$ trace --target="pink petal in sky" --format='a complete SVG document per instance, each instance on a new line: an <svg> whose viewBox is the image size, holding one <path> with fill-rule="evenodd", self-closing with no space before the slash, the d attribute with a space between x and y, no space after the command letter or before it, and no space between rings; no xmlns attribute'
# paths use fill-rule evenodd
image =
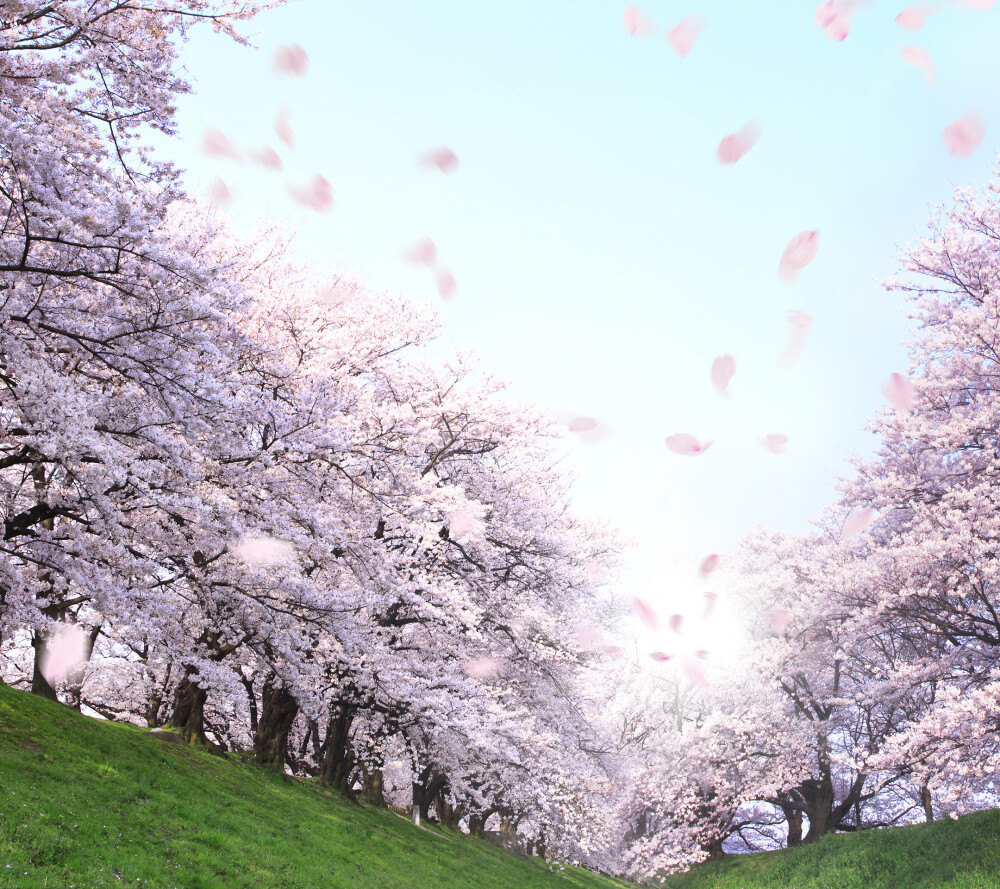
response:
<svg viewBox="0 0 1000 889"><path fill-rule="evenodd" d="M420 164L423 166L437 167L442 173L452 173L458 166L459 161L457 156L449 148L443 147L425 153L420 159Z"/></svg>
<svg viewBox="0 0 1000 889"><path fill-rule="evenodd" d="M206 155L213 157L227 158L235 160L240 158L239 152L233 143L218 129L211 128L206 130L203 137L202 149Z"/></svg>
<svg viewBox="0 0 1000 889"><path fill-rule="evenodd" d="M716 554L710 554L701 561L699 568L699 575L703 578L707 577L710 574L717 568L719 561L719 556Z"/></svg>
<svg viewBox="0 0 1000 889"><path fill-rule="evenodd" d="M760 136L760 128L755 122L750 121L739 130L724 137L719 144L716 153L717 158L721 164L735 164L753 148Z"/></svg>
<svg viewBox="0 0 1000 889"><path fill-rule="evenodd" d="M248 564L266 566L274 565L289 561L294 558L295 551L291 544L285 541L270 537L260 535L243 537L234 549L234 553L239 559Z"/></svg>
<svg viewBox="0 0 1000 889"><path fill-rule="evenodd" d="M87 633L78 625L69 625L62 628L49 639L39 665L40 671L50 686L54 686L83 661L86 655Z"/></svg>
<svg viewBox="0 0 1000 889"><path fill-rule="evenodd" d="M430 238L425 238L412 248L404 252L403 256L406 261L416 265L433 266L436 260L436 248L434 243Z"/></svg>
<svg viewBox="0 0 1000 889"><path fill-rule="evenodd" d="M604 654L615 659L619 659L624 655L624 650L621 646L609 645L604 645L601 650Z"/></svg>
<svg viewBox="0 0 1000 889"><path fill-rule="evenodd" d="M450 301L453 297L457 289L457 285L452 273L444 269L436 271L436 285L439 295L446 301Z"/></svg>
<svg viewBox="0 0 1000 889"><path fill-rule="evenodd" d="M985 134L985 128L979 117L973 114L969 113L950 124L943 132L943 137L949 152L952 156L964 158L970 156L982 141Z"/></svg>
<svg viewBox="0 0 1000 889"><path fill-rule="evenodd" d="M713 362L711 369L711 380L713 385L719 393L726 397L730 397L727 388L729 383L735 372L736 364L735 360L732 356L727 354L716 358Z"/></svg>
<svg viewBox="0 0 1000 889"><path fill-rule="evenodd" d="M279 155L271 147L266 147L260 151L252 152L249 157L266 169L273 171L281 171L283 168L283 163Z"/></svg>
<svg viewBox="0 0 1000 889"><path fill-rule="evenodd" d="M939 11L938 6L920 5L913 5L904 9L897 15L895 20L897 25L904 30L916 31L922 29L926 21L930 16Z"/></svg>
<svg viewBox="0 0 1000 889"><path fill-rule="evenodd" d="M692 436L685 433L679 433L667 437L664 442L670 450L676 454L693 456L703 453L711 446L712 442L710 441L702 443Z"/></svg>
<svg viewBox="0 0 1000 889"><path fill-rule="evenodd" d="M462 666L463 671L472 678L487 678L496 674L500 665L496 659L490 658L483 658L466 662Z"/></svg>
<svg viewBox="0 0 1000 889"><path fill-rule="evenodd" d="M702 617L706 619L711 616L718 598L718 594L711 592L704 592L705 606Z"/></svg>
<svg viewBox="0 0 1000 889"><path fill-rule="evenodd" d="M708 683L700 667L697 663L694 658L686 654L681 657L682 669L689 680L695 685L702 688L708 688Z"/></svg>
<svg viewBox="0 0 1000 889"><path fill-rule="evenodd" d="M278 49L274 56L274 68L280 74L285 74L302 77L306 74L308 67L308 56L300 45L294 44L289 44Z"/></svg>
<svg viewBox="0 0 1000 889"><path fill-rule="evenodd" d="M788 611L781 609L775 609L770 611L769 616L770 623L773 630L776 634L782 634L789 624L791 617Z"/></svg>
<svg viewBox="0 0 1000 889"><path fill-rule="evenodd" d="M593 626L586 626L576 631L572 636L581 649L588 650L593 649L601 643L602 637L602 632L600 628Z"/></svg>
<svg viewBox="0 0 1000 889"><path fill-rule="evenodd" d="M673 657L673 655L658 651L652 651L649 656L651 660L662 663L670 661Z"/></svg>
<svg viewBox="0 0 1000 889"><path fill-rule="evenodd" d="M706 27L704 22L699 16L689 15L684 18L673 28L667 33L667 39L671 44L678 56L685 58L690 52L698 35Z"/></svg>
<svg viewBox="0 0 1000 889"><path fill-rule="evenodd" d="M289 122L289 109L283 106L279 111L275 121L274 128L275 132L280 140L290 147L294 147L295 140L294 135Z"/></svg>
<svg viewBox="0 0 1000 889"><path fill-rule="evenodd" d="M788 310L787 317L789 328L787 343L779 362L782 366L789 367L798 359L808 338L809 332L813 318L806 313L798 310Z"/></svg>
<svg viewBox="0 0 1000 889"><path fill-rule="evenodd" d="M224 181L217 177L213 183L210 190L209 197L212 203L221 206L227 206L231 204L233 200L233 196L231 191Z"/></svg>
<svg viewBox="0 0 1000 889"><path fill-rule="evenodd" d="M904 46L901 50L901 54L905 63L913 67L918 68L923 70L925 81L929 84L933 84L936 80L936 74L932 58L930 54L926 49L915 46Z"/></svg>
<svg viewBox="0 0 1000 889"><path fill-rule="evenodd" d="M828 0L816 8L814 19L816 25L820 27L831 40L842 41L848 36L851 28L853 15L859 9L868 4L859 0Z"/></svg>
<svg viewBox="0 0 1000 889"><path fill-rule="evenodd" d="M867 507L856 508L851 511L845 520L842 529L842 537L847 538L855 536L863 531L871 525L875 520L877 516L875 510Z"/></svg>
<svg viewBox="0 0 1000 889"><path fill-rule="evenodd" d="M316 174L307 187L289 186L289 191L295 201L318 212L328 212L334 205L331 185L322 175Z"/></svg>
<svg viewBox="0 0 1000 889"><path fill-rule="evenodd" d="M762 439L762 443L767 450L773 454L778 455L783 454L787 446L788 440L787 436L781 434L773 433L766 436Z"/></svg>
<svg viewBox="0 0 1000 889"><path fill-rule="evenodd" d="M792 283L795 279L798 272L812 262L816 255L818 248L818 230L806 230L798 234L788 243L779 262L778 275L786 283Z"/></svg>
<svg viewBox="0 0 1000 889"><path fill-rule="evenodd" d="M644 37L647 36L655 30L655 25L649 18L645 16L637 6L633 5L629 5L624 12L623 22L626 32L632 36Z"/></svg>
<svg viewBox="0 0 1000 889"><path fill-rule="evenodd" d="M659 619L651 607L642 599L638 597L632 597L632 603L633 609L644 625L655 631L659 628Z"/></svg>
<svg viewBox="0 0 1000 889"><path fill-rule="evenodd" d="M683 621L683 615L679 614L672 614L669 619L669 625L672 631L679 634Z"/></svg>
<svg viewBox="0 0 1000 889"><path fill-rule="evenodd" d="M893 373L888 381L882 386L882 392L886 398L895 409L904 413L909 411L912 407L914 395L912 385L906 377L898 373Z"/></svg>
<svg viewBox="0 0 1000 889"><path fill-rule="evenodd" d="M569 422L568 428L570 432L579 433L588 432L597 428L598 422L595 418L583 416L579 416Z"/></svg>

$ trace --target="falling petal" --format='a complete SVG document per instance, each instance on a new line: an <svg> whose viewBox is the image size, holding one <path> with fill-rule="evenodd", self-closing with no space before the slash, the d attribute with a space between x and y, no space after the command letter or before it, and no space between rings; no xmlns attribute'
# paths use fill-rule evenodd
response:
<svg viewBox="0 0 1000 889"><path fill-rule="evenodd" d="M932 58L930 54L927 50L920 47L912 46L906 46L901 49L901 54L906 64L923 70L925 79L928 84L933 84L936 80L936 74Z"/></svg>
<svg viewBox="0 0 1000 889"><path fill-rule="evenodd" d="M412 248L403 254L405 261L418 265L433 266L436 260L436 248L434 243L430 238L425 238Z"/></svg>
<svg viewBox="0 0 1000 889"><path fill-rule="evenodd" d="M714 360L711 368L711 381L716 390L725 397L730 397L727 388L729 383L735 372L736 365L735 360L732 356L727 354L719 357Z"/></svg>
<svg viewBox="0 0 1000 889"><path fill-rule="evenodd" d="M265 566L278 564L290 561L294 558L295 551L292 545L286 541L266 536L248 536L241 539L234 549L235 555L244 562L248 564Z"/></svg>
<svg viewBox="0 0 1000 889"><path fill-rule="evenodd" d="M765 448L773 454L780 455L784 453L788 442L787 436L780 434L768 434L762 441Z"/></svg>
<svg viewBox="0 0 1000 889"><path fill-rule="evenodd" d="M779 277L787 283L794 282L798 272L812 262L816 255L818 248L818 230L806 230L795 236L788 244L783 253L779 264L778 273Z"/></svg>
<svg viewBox="0 0 1000 889"><path fill-rule="evenodd" d="M955 157L969 157L982 141L985 134L985 128L981 120L975 114L968 114L950 124L943 132L943 137L950 154Z"/></svg>
<svg viewBox="0 0 1000 889"><path fill-rule="evenodd" d="M672 452L683 455L697 455L702 453L710 447L713 442L709 441L703 444L691 435L684 433L679 433L666 437L665 443Z"/></svg>
<svg viewBox="0 0 1000 889"><path fill-rule="evenodd" d="M326 212L332 208L334 204L331 185L323 176L316 174L307 187L288 186L290 193L295 201L318 212Z"/></svg>
<svg viewBox="0 0 1000 889"><path fill-rule="evenodd" d="M788 310L787 315L789 326L788 340L779 362L782 366L789 367L798 359L808 338L810 328L812 324L812 317L805 313L797 310Z"/></svg>
<svg viewBox="0 0 1000 889"><path fill-rule="evenodd" d="M420 163L423 166L431 166L436 167L443 173L449 173L454 171L458 165L458 157L448 148L443 147L428 152L421 156Z"/></svg>
<svg viewBox="0 0 1000 889"><path fill-rule="evenodd" d="M239 152L233 143L218 129L209 129L204 132L202 147L205 154L212 157L219 157L237 160L240 158Z"/></svg>
<svg viewBox="0 0 1000 889"><path fill-rule="evenodd" d="M233 199L233 195L225 182L217 178L212 185L209 194L210 200L215 204L222 206L227 206L231 204Z"/></svg>
<svg viewBox="0 0 1000 889"><path fill-rule="evenodd" d="M574 419L569 423L568 428L570 432L580 433L592 431L597 428L598 422L595 418L583 416Z"/></svg>
<svg viewBox="0 0 1000 889"><path fill-rule="evenodd" d="M703 618L707 619L712 613L718 598L717 594L713 592L704 592L705 606L703 613Z"/></svg>
<svg viewBox="0 0 1000 889"><path fill-rule="evenodd" d="M709 651L704 649L695 651L695 656L700 659L705 660L709 657Z"/></svg>
<svg viewBox="0 0 1000 889"><path fill-rule="evenodd" d="M462 668L465 673L472 678L482 679L495 675L499 668L500 664L498 660L491 658L482 658L463 663Z"/></svg>
<svg viewBox="0 0 1000 889"><path fill-rule="evenodd" d="M48 640L39 663L39 669L48 684L53 687L85 659L88 634L78 625L64 626Z"/></svg>
<svg viewBox="0 0 1000 889"><path fill-rule="evenodd" d="M682 668L686 676L693 684L702 688L708 688L708 683L698 664L690 655L684 655L681 659Z"/></svg>
<svg viewBox="0 0 1000 889"><path fill-rule="evenodd" d="M922 29L926 21L930 16L939 11L938 6L914 5L906 8L897 15L895 20L897 25L902 29L914 31Z"/></svg>
<svg viewBox="0 0 1000 889"><path fill-rule="evenodd" d="M690 52L698 35L706 27L703 21L699 16L689 15L684 18L673 28L667 33L667 39L671 44L678 56L685 58Z"/></svg>
<svg viewBox="0 0 1000 889"><path fill-rule="evenodd" d="M659 622L658 618L653 610L645 601L638 597L632 597L632 603L633 609L644 625L656 631L659 627Z"/></svg>
<svg viewBox="0 0 1000 889"><path fill-rule="evenodd" d="M886 398L895 409L902 412L908 412L912 407L914 396L912 385L906 377L898 373L893 373L888 382L883 385L882 392Z"/></svg>
<svg viewBox="0 0 1000 889"><path fill-rule="evenodd" d="M859 0L830 0L821 4L816 8L814 19L816 25L820 27L831 40L842 41L849 35L852 23L852 18L855 12L868 4Z"/></svg>
<svg viewBox="0 0 1000 889"><path fill-rule="evenodd" d="M282 107L279 111L275 121L274 128L275 132L280 140L290 147L294 147L295 140L294 135L289 122L289 111L287 107Z"/></svg>
<svg viewBox="0 0 1000 889"><path fill-rule="evenodd" d="M719 556L716 554L710 554L701 561L699 568L699 575L703 578L707 577L710 574L717 568L719 561Z"/></svg>
<svg viewBox="0 0 1000 889"><path fill-rule="evenodd" d="M626 30L631 36L637 36L642 37L647 36L655 30L655 26L652 21L643 14L636 5L629 5L625 10L623 22Z"/></svg>
<svg viewBox="0 0 1000 889"><path fill-rule="evenodd" d="M621 646L605 645L601 649L604 654L616 659L620 658L624 655L624 650Z"/></svg>
<svg viewBox="0 0 1000 889"><path fill-rule="evenodd" d="M781 609L770 610L769 618L771 626L774 632L779 635L784 632L790 621L790 615L788 611Z"/></svg>
<svg viewBox="0 0 1000 889"><path fill-rule="evenodd" d="M586 626L575 632L572 636L582 650L589 650L598 646L602 639L602 632L599 627L590 626Z"/></svg>
<svg viewBox="0 0 1000 889"><path fill-rule="evenodd" d="M450 538L460 543L467 543L473 541L481 541L485 535L486 527L482 519L477 515L466 510L459 509L447 514L447 525Z"/></svg>
<svg viewBox="0 0 1000 889"><path fill-rule="evenodd" d="M273 171L281 171L283 168L283 163L279 155L271 147L267 147L257 152L251 152L250 157L266 169Z"/></svg>
<svg viewBox="0 0 1000 889"><path fill-rule="evenodd" d="M865 507L863 508L856 508L851 511L844 522L842 530L842 536L846 538L855 536L863 531L871 525L876 520L876 511L871 508Z"/></svg>
<svg viewBox="0 0 1000 889"><path fill-rule="evenodd" d="M659 651L654 651L649 654L650 659L656 662L667 662L672 659L673 655L664 653Z"/></svg>
<svg viewBox="0 0 1000 889"><path fill-rule="evenodd" d="M720 163L728 165L736 163L752 149L760 137L760 129L758 125L751 121L738 131L724 137L717 148L716 155Z"/></svg>
<svg viewBox="0 0 1000 889"><path fill-rule="evenodd" d="M446 301L450 301L453 297L457 288L456 282L452 274L446 270L438 270L436 273L436 285L439 295Z"/></svg>
<svg viewBox="0 0 1000 889"><path fill-rule="evenodd" d="M669 625L672 631L679 634L683 621L683 616L680 614L672 614L669 619Z"/></svg>
<svg viewBox="0 0 1000 889"><path fill-rule="evenodd" d="M274 56L274 67L278 73L301 77L307 73L309 57L302 48L296 44L291 44L278 49Z"/></svg>

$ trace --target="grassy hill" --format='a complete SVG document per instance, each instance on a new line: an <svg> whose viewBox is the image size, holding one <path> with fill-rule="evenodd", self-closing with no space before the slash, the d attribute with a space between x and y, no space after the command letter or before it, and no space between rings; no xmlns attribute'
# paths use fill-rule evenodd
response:
<svg viewBox="0 0 1000 889"><path fill-rule="evenodd" d="M151 889L339 889L557 889L610 889L626 885L572 868L552 873L537 860L520 860L480 840L446 831L416 828L399 816L352 804L306 781L290 780L232 758L223 760L196 750L148 738L141 729L89 719L56 704L0 686L0 887L96 889L129 885ZM993 811L919 826L828 837L817 844L786 851L730 857L666 880L666 889L1000 889L1000 812Z"/></svg>
<svg viewBox="0 0 1000 889"><path fill-rule="evenodd" d="M352 804L305 781L291 780L246 764L146 737L142 729L90 719L62 706L0 685L0 887L93 889L128 886L156 889L336 889L341 886L356 889L609 889L623 885L572 867L551 874L539 860L521 860L484 841L451 832L421 829L394 814Z"/></svg>
<svg viewBox="0 0 1000 889"><path fill-rule="evenodd" d="M750 855L730 856L696 868L689 873L668 878L662 889L1000 889L1000 811L994 810L931 823L882 830L828 836L809 846Z"/></svg>

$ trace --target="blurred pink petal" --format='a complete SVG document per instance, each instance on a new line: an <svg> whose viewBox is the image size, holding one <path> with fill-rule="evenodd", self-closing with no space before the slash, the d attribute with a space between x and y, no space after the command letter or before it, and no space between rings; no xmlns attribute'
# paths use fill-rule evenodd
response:
<svg viewBox="0 0 1000 889"><path fill-rule="evenodd" d="M604 645L601 650L604 654L616 659L622 657L624 653L624 649L622 647L613 645Z"/></svg>
<svg viewBox="0 0 1000 889"><path fill-rule="evenodd" d="M202 148L205 154L212 157L223 157L238 160L240 156L239 152L233 143L218 129L207 129L204 134L203 139Z"/></svg>
<svg viewBox="0 0 1000 889"><path fill-rule="evenodd" d="M465 673L472 678L486 678L496 674L500 665L498 660L491 658L482 658L463 663L462 668Z"/></svg>
<svg viewBox="0 0 1000 889"><path fill-rule="evenodd" d="M703 618L708 618L712 613L718 598L717 594L713 592L704 592L705 606L703 613Z"/></svg>
<svg viewBox="0 0 1000 889"><path fill-rule="evenodd" d="M572 636L581 649L588 650L594 648L601 643L602 636L602 632L600 628L592 626L586 626L575 632Z"/></svg>
<svg viewBox="0 0 1000 889"><path fill-rule="evenodd" d="M852 537L862 532L874 522L876 518L876 513L874 509L865 507L853 509L847 517L843 525L842 532L842 537Z"/></svg>
<svg viewBox="0 0 1000 889"><path fill-rule="evenodd" d="M308 68L308 56L298 44L291 44L278 49L274 56L274 67L277 72L294 76L304 76Z"/></svg>
<svg viewBox="0 0 1000 889"><path fill-rule="evenodd" d="M421 156L420 160L421 166L433 166L438 168L442 172L447 174L455 170L458 165L458 157L448 148L443 147L428 152Z"/></svg>
<svg viewBox="0 0 1000 889"><path fill-rule="evenodd" d="M711 441L702 444L697 439L690 435L685 433L679 433L667 437L664 442L672 452L683 455L697 455L702 453L708 449L712 443Z"/></svg>
<svg viewBox="0 0 1000 889"><path fill-rule="evenodd" d="M859 0L828 0L817 7L815 12L814 21L826 34L831 40L842 41L849 35L854 13L868 4Z"/></svg>
<svg viewBox="0 0 1000 889"><path fill-rule="evenodd" d="M695 656L700 659L704 660L709 657L709 650L695 650Z"/></svg>
<svg viewBox="0 0 1000 889"><path fill-rule="evenodd" d="M210 189L209 195L211 202L220 206L227 206L231 204L233 199L232 193L224 181L216 177Z"/></svg>
<svg viewBox="0 0 1000 889"><path fill-rule="evenodd" d="M460 543L466 543L482 539L485 532L485 524L478 514L461 509L447 513L447 525L450 538Z"/></svg>
<svg viewBox="0 0 1000 889"><path fill-rule="evenodd" d="M659 651L654 651L649 654L650 659L656 662L667 662L672 659L673 655L664 653Z"/></svg>
<svg viewBox="0 0 1000 889"><path fill-rule="evenodd" d="M446 270L438 270L436 273L436 285L438 293L444 300L449 301L453 298L457 288L456 282L452 274Z"/></svg>
<svg viewBox="0 0 1000 889"><path fill-rule="evenodd" d="M792 365L800 356L808 337L810 328L812 324L812 317L805 313L797 310L788 310L787 315L789 326L789 334L785 349L780 359L780 364L787 367Z"/></svg>
<svg viewBox="0 0 1000 889"><path fill-rule="evenodd" d="M684 18L673 28L667 33L667 39L671 44L678 56L685 58L691 50L698 35L705 27L704 21L699 17L692 14Z"/></svg>
<svg viewBox="0 0 1000 889"><path fill-rule="evenodd" d="M683 621L683 615L679 614L672 614L669 619L669 625L672 631L679 634Z"/></svg>
<svg viewBox="0 0 1000 889"><path fill-rule="evenodd" d="M292 560L295 554L295 550L289 542L266 536L248 536L241 539L234 549L234 553L239 559L248 564L265 566L278 564Z"/></svg>
<svg viewBox="0 0 1000 889"><path fill-rule="evenodd" d="M985 128L981 120L975 115L970 113L950 124L943 132L943 138L951 155L957 157L969 157L982 141L985 134Z"/></svg>
<svg viewBox="0 0 1000 889"><path fill-rule="evenodd" d="M71 625L59 629L48 641L39 664L40 671L49 685L53 687L84 660L86 655L87 633L78 625Z"/></svg>
<svg viewBox="0 0 1000 889"><path fill-rule="evenodd" d="M771 627L776 634L782 634L790 622L790 614L786 610L780 609L771 610L769 616Z"/></svg>
<svg viewBox="0 0 1000 889"><path fill-rule="evenodd" d="M936 79L936 74L932 58L930 54L927 50L920 47L912 46L904 46L901 51L902 59L909 65L923 70L925 79L928 84L933 84Z"/></svg>
<svg viewBox="0 0 1000 889"><path fill-rule="evenodd" d="M699 567L699 575L703 578L707 577L710 574L718 567L719 557L717 554L711 554L703 559Z"/></svg>
<svg viewBox="0 0 1000 889"><path fill-rule="evenodd" d="M908 412L912 407L914 396L912 385L906 377L898 373L893 373L887 383L883 385L882 392L893 407L897 410L903 412Z"/></svg>
<svg viewBox="0 0 1000 889"><path fill-rule="evenodd" d="M779 277L788 284L794 281L799 271L807 266L815 258L818 248L818 230L806 230L795 236L788 244L783 253L779 264L778 273Z"/></svg>
<svg viewBox="0 0 1000 889"><path fill-rule="evenodd" d="M972 9L983 10L991 8L998 0L960 0L960 3L967 8Z"/></svg>
<svg viewBox="0 0 1000 889"><path fill-rule="evenodd" d="M751 121L739 130L724 137L719 144L716 154L718 160L724 164L734 164L747 154L760 138L760 128L756 123Z"/></svg>
<svg viewBox="0 0 1000 889"><path fill-rule="evenodd" d="M631 36L647 36L655 30L655 26L652 21L643 14L636 5L629 5L625 10L623 22L626 30Z"/></svg>
<svg viewBox="0 0 1000 889"><path fill-rule="evenodd" d="M897 25L902 29L914 31L922 29L926 21L930 16L939 11L938 6L917 5L913 5L906 8L897 15L895 20Z"/></svg>
<svg viewBox="0 0 1000 889"><path fill-rule="evenodd" d="M681 659L682 669L689 680L695 685L704 688L708 688L708 683L697 662L689 655L683 655Z"/></svg>
<svg viewBox="0 0 1000 889"><path fill-rule="evenodd" d="M644 625L656 631L659 627L659 621L657 616L653 610L645 601L638 597L632 597L632 603L633 609Z"/></svg>
<svg viewBox="0 0 1000 889"><path fill-rule="evenodd" d="M568 428L570 432L581 433L595 430L599 422L591 417L580 416L574 419L570 422Z"/></svg>
<svg viewBox="0 0 1000 889"><path fill-rule="evenodd" d="M777 455L783 454L787 446L788 440L787 436L780 434L769 434L762 439L765 448L770 452Z"/></svg>
<svg viewBox="0 0 1000 889"><path fill-rule="evenodd" d="M727 389L729 383L735 372L736 363L734 357L728 354L716 358L713 362L711 369L711 378L712 384L721 395L729 397Z"/></svg>
<svg viewBox="0 0 1000 889"><path fill-rule="evenodd" d="M318 174L313 177L308 186L301 188L297 186L288 186L289 191L295 201L318 212L326 212L334 206L331 184L322 176Z"/></svg>
<svg viewBox="0 0 1000 889"><path fill-rule="evenodd" d="M433 266L436 260L436 248L434 243L430 238L425 238L412 248L403 254L405 261L418 265Z"/></svg>
<svg viewBox="0 0 1000 889"><path fill-rule="evenodd" d="M271 147L267 147L257 152L251 152L250 157L266 169L273 171L279 171L283 169L283 163L279 155Z"/></svg>
<svg viewBox="0 0 1000 889"><path fill-rule="evenodd" d="M289 122L289 111L287 107L282 107L279 111L275 121L274 128L275 132L280 140L290 147L294 147L295 138Z"/></svg>

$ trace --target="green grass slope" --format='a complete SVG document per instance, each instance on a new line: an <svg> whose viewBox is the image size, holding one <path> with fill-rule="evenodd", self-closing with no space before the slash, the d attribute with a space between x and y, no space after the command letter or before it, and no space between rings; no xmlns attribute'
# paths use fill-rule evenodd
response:
<svg viewBox="0 0 1000 889"><path fill-rule="evenodd" d="M610 889L621 884L572 867L552 874L537 860L521 860L485 842L451 832L420 829L394 814L352 804L305 781L291 780L240 762L146 737L142 729L90 719L58 705L0 685L0 887L92 889L127 886L155 889L311 889L344 887L390 889Z"/></svg>
<svg viewBox="0 0 1000 889"><path fill-rule="evenodd" d="M663 889L843 889L1000 889L1000 810L970 814L957 820L945 819L934 823L826 837L815 844L779 851L727 857L667 879Z"/></svg>

